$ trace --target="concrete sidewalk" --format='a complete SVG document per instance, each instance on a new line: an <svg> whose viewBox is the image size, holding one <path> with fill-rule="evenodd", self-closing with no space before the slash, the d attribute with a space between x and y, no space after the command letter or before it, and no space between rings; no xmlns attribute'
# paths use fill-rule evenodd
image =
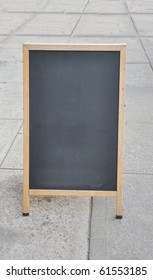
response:
<svg viewBox="0 0 153 280"><path fill-rule="evenodd" d="M26 0L0 0L0 259L153 259L153 128L153 0L148 0L70 0ZM127 79L126 94L125 127L124 204L123 220L115 220L115 199L111 198L58 197L44 198L36 197L31 200L30 216L26 218L21 215L22 206L22 98L22 42L67 42L110 43L123 42L127 43Z"/></svg>

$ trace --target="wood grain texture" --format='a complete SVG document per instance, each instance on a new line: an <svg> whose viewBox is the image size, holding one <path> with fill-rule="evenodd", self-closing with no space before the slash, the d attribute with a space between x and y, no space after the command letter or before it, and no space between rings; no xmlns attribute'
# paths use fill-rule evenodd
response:
<svg viewBox="0 0 153 280"><path fill-rule="evenodd" d="M29 194L31 195L44 196L116 196L116 191L88 191L72 190L29 190Z"/></svg>
<svg viewBox="0 0 153 280"><path fill-rule="evenodd" d="M61 51L120 51L125 48L125 44L37 44L31 43L33 44L27 43L26 42L23 46L29 50L46 50L54 51L52 50Z"/></svg>
<svg viewBox="0 0 153 280"><path fill-rule="evenodd" d="M117 173L117 190L116 209L116 215L118 216L122 216L122 210L123 190L123 174L124 170L123 166L124 154L124 103L125 83L125 77L126 57L126 46L124 46L121 51L120 54L120 73L119 92L119 101L118 120L118 154Z"/></svg>
<svg viewBox="0 0 153 280"><path fill-rule="evenodd" d="M23 46L23 106L24 104L23 109L23 213L29 213L29 50Z"/></svg>

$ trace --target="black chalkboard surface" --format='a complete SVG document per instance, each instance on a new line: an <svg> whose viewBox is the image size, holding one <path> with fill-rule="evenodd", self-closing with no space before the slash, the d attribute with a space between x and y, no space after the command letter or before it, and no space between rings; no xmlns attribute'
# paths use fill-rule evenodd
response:
<svg viewBox="0 0 153 280"><path fill-rule="evenodd" d="M70 191L69 195L76 195L76 193L82 191L82 195L101 195L108 194L117 195L118 188L119 166L119 156L122 149L119 145L119 137L121 145L121 127L123 123L120 112L123 108L123 100L120 96L123 92L123 76L124 76L122 64L124 64L122 52L126 50L124 45L115 45L114 48L107 45L88 45L77 46L63 45L33 45L29 44L24 46L24 59L25 69L24 73L25 83L25 107L28 106L24 115L27 122L25 130L25 149L28 148L28 160L26 155L25 158L26 186L28 182L29 193L39 195L52 195L52 191L58 191L57 195L63 195ZM28 54L28 65L26 64L27 60L26 54ZM24 189L24 193L26 193L27 185Z"/></svg>
<svg viewBox="0 0 153 280"><path fill-rule="evenodd" d="M56 51L52 52L48 51L30 51L30 152L30 182L29 184L31 189L47 189L62 188L66 189L103 190L116 190L117 184L117 176L118 110L119 80L120 52L82 52L64 51L60 52Z"/></svg>

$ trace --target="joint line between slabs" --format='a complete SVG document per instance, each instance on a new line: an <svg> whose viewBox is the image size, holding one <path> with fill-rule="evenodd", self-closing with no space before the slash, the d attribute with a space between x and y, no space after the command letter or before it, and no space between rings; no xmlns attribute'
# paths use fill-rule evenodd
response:
<svg viewBox="0 0 153 280"><path fill-rule="evenodd" d="M41 37L39 36L48 37L63 37L71 39L71 37L74 38L137 38L137 36L135 35L112 35L96 34L98 35L93 34L87 35L88 34L78 35L74 35L64 34L66 35L60 34L42 34L38 33L36 34L32 34L24 33L26 34L19 33L17 34L13 34L12 36L17 37L24 37L28 36L31 37ZM7 36L8 37L3 40L5 40L9 39L11 36L10 37L8 35L10 34L0 34L0 36L5 36L5 37ZM148 37L153 38L153 36L140 36L143 37L147 38ZM1 45L3 42L2 40Z"/></svg>
<svg viewBox="0 0 153 280"><path fill-rule="evenodd" d="M5 167L6 168L0 167L0 170L10 170L19 171L23 171L23 169L21 168L11 168L7 167L9 168Z"/></svg>
<svg viewBox="0 0 153 280"><path fill-rule="evenodd" d="M124 174L127 175L136 175L149 176L153 176L153 173L146 173L132 172L126 172L125 170Z"/></svg>
<svg viewBox="0 0 153 280"><path fill-rule="evenodd" d="M45 9L49 2L49 0L47 2L41 10L41 11L40 12L36 13L32 13L30 17L26 20L18 27L13 31L3 36L8 36L0 43L2 44L6 42L11 38L13 37L15 33L19 30L25 25L33 19L42 12L44 8Z"/></svg>
<svg viewBox="0 0 153 280"><path fill-rule="evenodd" d="M89 2L89 0L88 0L81 14L80 15L80 16L72 31L70 35L70 37L69 42L71 38L74 32L74 31L79 23L83 14L84 14L84 12Z"/></svg>
<svg viewBox="0 0 153 280"><path fill-rule="evenodd" d="M8 121L12 120L15 121L13 120L18 121L23 121L23 119L17 118L0 118L0 120L8 120Z"/></svg>
<svg viewBox="0 0 153 280"><path fill-rule="evenodd" d="M10 146L3 159L0 165L0 169L1 168L3 163L4 163L5 160L13 145L18 135L23 123L22 123L19 128Z"/></svg>
<svg viewBox="0 0 153 280"><path fill-rule="evenodd" d="M93 198L92 196L90 202L90 206L89 221L89 227L88 242L88 246L87 259L90 260L90 252L91 238L91 231L92 221L93 207Z"/></svg>
<svg viewBox="0 0 153 280"><path fill-rule="evenodd" d="M150 60L144 47L140 36L137 28L133 18L132 17L127 5L126 2L124 2L127 9L129 15L134 27L137 34L137 36L143 49L145 54L147 58L149 63L152 70L153 72L153 67Z"/></svg>
<svg viewBox="0 0 153 280"><path fill-rule="evenodd" d="M145 121L131 120L132 121L128 120L130 121L125 121L125 124L136 124L149 125L153 125L153 122ZM127 94L128 94L128 93L127 92Z"/></svg>
<svg viewBox="0 0 153 280"><path fill-rule="evenodd" d="M55 14L66 15L82 15L82 13L83 12L77 12L73 11L71 12L57 11L53 12L55 11L25 11L20 10L22 11L7 11L8 14L38 14L42 15L46 14L57 15ZM144 12L130 12L129 10L126 12L87 12L83 13L86 17L86 15L91 15L95 16L99 15L108 16L116 15L116 16L120 15L121 16L126 16L129 12L132 15L153 15L153 12L148 12L150 13ZM124 2L126 9L127 9L125 2Z"/></svg>
<svg viewBox="0 0 153 280"><path fill-rule="evenodd" d="M4 34L4 36L8 36L1 42L3 44L9 40L11 38L12 38L17 31L21 29L19 28L21 28L26 24L32 20L32 19L36 17L36 14L32 14L28 19L23 22L23 24L22 24L13 31L7 34Z"/></svg>

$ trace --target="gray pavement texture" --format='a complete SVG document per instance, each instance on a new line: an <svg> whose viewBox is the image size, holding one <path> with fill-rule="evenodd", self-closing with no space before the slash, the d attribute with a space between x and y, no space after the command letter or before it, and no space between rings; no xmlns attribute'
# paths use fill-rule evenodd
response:
<svg viewBox="0 0 153 280"><path fill-rule="evenodd" d="M153 0L37 0L0 0L0 259L145 259L153 259L153 128ZM64 197L30 198L30 217L22 217L22 182L23 178L22 163L22 79L22 44L27 41L37 43L48 42L85 43L110 43L123 42L127 44L127 71L125 121L125 151L123 220L115 220L115 198Z"/></svg>

